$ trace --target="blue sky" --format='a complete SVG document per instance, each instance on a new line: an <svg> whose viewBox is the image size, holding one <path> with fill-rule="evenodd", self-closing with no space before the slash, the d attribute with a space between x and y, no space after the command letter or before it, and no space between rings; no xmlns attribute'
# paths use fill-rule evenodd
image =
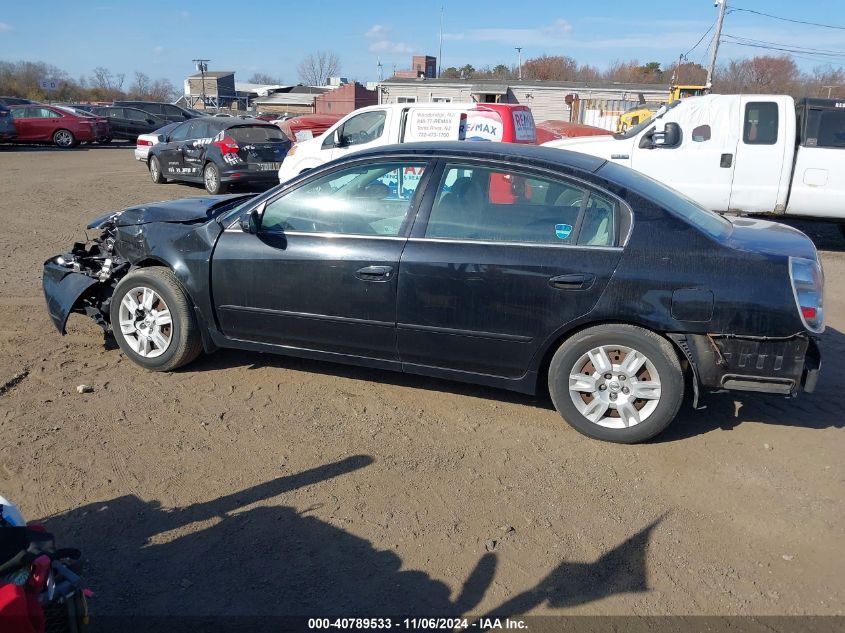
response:
<svg viewBox="0 0 845 633"><path fill-rule="evenodd" d="M239 10L234 2L188 2L152 0L128 3L88 2L6 3L0 11L0 61L41 60L67 70L72 76L89 75L94 67L103 66L131 77L135 70L170 79L177 87L193 70L192 57L211 58L211 70L235 70L241 82L255 72L267 72L293 84L297 81L297 64L305 54L320 49L334 50L341 59L343 75L363 82L377 78L377 59L381 59L386 77L396 68L409 68L412 53L438 54L439 4L407 3L333 0L284 2L250 1L249 9ZM659 61L667 65L692 48L718 15L712 0L655 0L649 3L609 0L599 2L469 0L445 2L443 66L471 64L477 67L516 63L516 46L523 46L523 60L543 53L568 55L603 68L614 60ZM727 35L843 53L829 59L838 67L845 65L845 30L825 29L779 21L737 10L727 16L724 31ZM820 0L798 3L781 0L730 0L729 5L803 20L845 26L844 0ZM721 44L720 61L763 53L760 49ZM691 61L705 61L709 37L688 56ZM811 54L795 60L807 70L823 62Z"/></svg>

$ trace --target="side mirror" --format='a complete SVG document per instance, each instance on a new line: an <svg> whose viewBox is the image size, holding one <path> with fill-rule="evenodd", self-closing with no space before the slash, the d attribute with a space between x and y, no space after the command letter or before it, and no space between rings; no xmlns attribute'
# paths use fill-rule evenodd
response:
<svg viewBox="0 0 845 633"><path fill-rule="evenodd" d="M165 143L167 142L167 138L165 135L161 134L160 134L158 135L157 136L157 141L160 143Z"/></svg>
<svg viewBox="0 0 845 633"><path fill-rule="evenodd" d="M240 222L242 231L252 234L256 234L258 232L260 225L260 210L264 207L262 206L253 209L248 213L242 217Z"/></svg>
<svg viewBox="0 0 845 633"><path fill-rule="evenodd" d="M667 122L664 127L664 131L659 133L655 132L652 137L653 142L655 147L666 148L675 148L679 146L681 142L681 129L678 123L672 122Z"/></svg>

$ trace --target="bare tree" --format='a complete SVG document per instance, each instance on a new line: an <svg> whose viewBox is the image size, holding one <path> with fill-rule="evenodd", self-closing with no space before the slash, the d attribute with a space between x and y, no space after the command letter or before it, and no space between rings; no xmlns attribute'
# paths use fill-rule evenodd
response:
<svg viewBox="0 0 845 633"><path fill-rule="evenodd" d="M248 83L262 84L267 85L280 85L282 82L280 77L275 77L267 73L256 72L248 79Z"/></svg>
<svg viewBox="0 0 845 633"><path fill-rule="evenodd" d="M329 77L334 76L340 71L340 60L336 53L329 51L318 51L308 55L299 63L298 68L299 79L306 85L315 86L322 86L327 84Z"/></svg>
<svg viewBox="0 0 845 633"><path fill-rule="evenodd" d="M135 81L130 90L129 94L137 98L143 98L148 94L151 82L149 76L142 72L136 70L135 75Z"/></svg>
<svg viewBox="0 0 845 633"><path fill-rule="evenodd" d="M93 71L92 84L95 88L99 88L104 91L121 91L124 82L125 74L119 73L113 75L110 70L104 67L96 67Z"/></svg>

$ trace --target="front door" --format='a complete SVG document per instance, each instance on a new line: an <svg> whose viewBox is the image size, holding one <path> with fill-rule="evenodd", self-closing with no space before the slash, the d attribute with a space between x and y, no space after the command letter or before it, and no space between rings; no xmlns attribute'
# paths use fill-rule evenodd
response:
<svg viewBox="0 0 845 633"><path fill-rule="evenodd" d="M58 127L55 120L61 117L45 107L33 106L19 106L10 108L16 125L18 141L51 141L54 132Z"/></svg>
<svg viewBox="0 0 845 633"><path fill-rule="evenodd" d="M157 150L161 165L163 175L170 177L178 177L186 174L186 170L183 152L184 146L189 137L191 123L188 121L178 126L171 131L166 140Z"/></svg>
<svg viewBox="0 0 845 633"><path fill-rule="evenodd" d="M541 346L567 323L592 310L620 258L619 235L624 210L619 200L580 181L480 163L446 163L438 182L427 221L422 210L400 261L397 318L399 355L408 370L426 372L422 367L435 367L512 378L523 376ZM502 194L503 182L509 184L509 195Z"/></svg>
<svg viewBox="0 0 845 633"><path fill-rule="evenodd" d="M387 110L374 110L360 113L348 119L337 132L337 136L334 140L330 138L326 140L330 143L336 143L331 150L331 158L336 159L344 156L352 152L359 151L388 143L388 122L389 114Z"/></svg>
<svg viewBox="0 0 845 633"><path fill-rule="evenodd" d="M705 101L696 108L676 108L668 112L655 123L658 128L668 122L677 122L681 127L680 143L674 147L656 146L640 147L638 142L633 148L631 165L634 169L663 182L691 198L706 208L714 211L725 212L729 207L731 187L736 161L737 136L733 124L736 113L722 101L710 102ZM683 120L679 119L679 110L684 116Z"/></svg>
<svg viewBox="0 0 845 633"><path fill-rule="evenodd" d="M237 225L226 230L220 237L212 259L212 289L220 326L228 338L393 361L397 358L395 336L397 274L412 215L416 205L415 188L427 166L425 160L362 162L311 178L293 190L285 192L266 204L257 233L245 232ZM404 173L414 174L405 187Z"/></svg>

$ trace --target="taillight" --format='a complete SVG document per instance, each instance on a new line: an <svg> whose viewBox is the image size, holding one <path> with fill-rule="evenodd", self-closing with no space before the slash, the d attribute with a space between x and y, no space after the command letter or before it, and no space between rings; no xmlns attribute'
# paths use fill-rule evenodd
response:
<svg viewBox="0 0 845 633"><path fill-rule="evenodd" d="M823 299L824 274L819 261L800 258L790 257L789 261L790 271L790 277L793 293L802 322L807 329L815 333L820 333L824 331Z"/></svg>
<svg viewBox="0 0 845 633"><path fill-rule="evenodd" d="M138 138L136 144L138 146L152 146L153 142L149 140L145 139L142 139Z"/></svg>
<svg viewBox="0 0 845 633"><path fill-rule="evenodd" d="M212 143L219 148L222 154L235 154L239 151L239 147L236 142L232 137L228 136L224 136L221 140L217 140Z"/></svg>

